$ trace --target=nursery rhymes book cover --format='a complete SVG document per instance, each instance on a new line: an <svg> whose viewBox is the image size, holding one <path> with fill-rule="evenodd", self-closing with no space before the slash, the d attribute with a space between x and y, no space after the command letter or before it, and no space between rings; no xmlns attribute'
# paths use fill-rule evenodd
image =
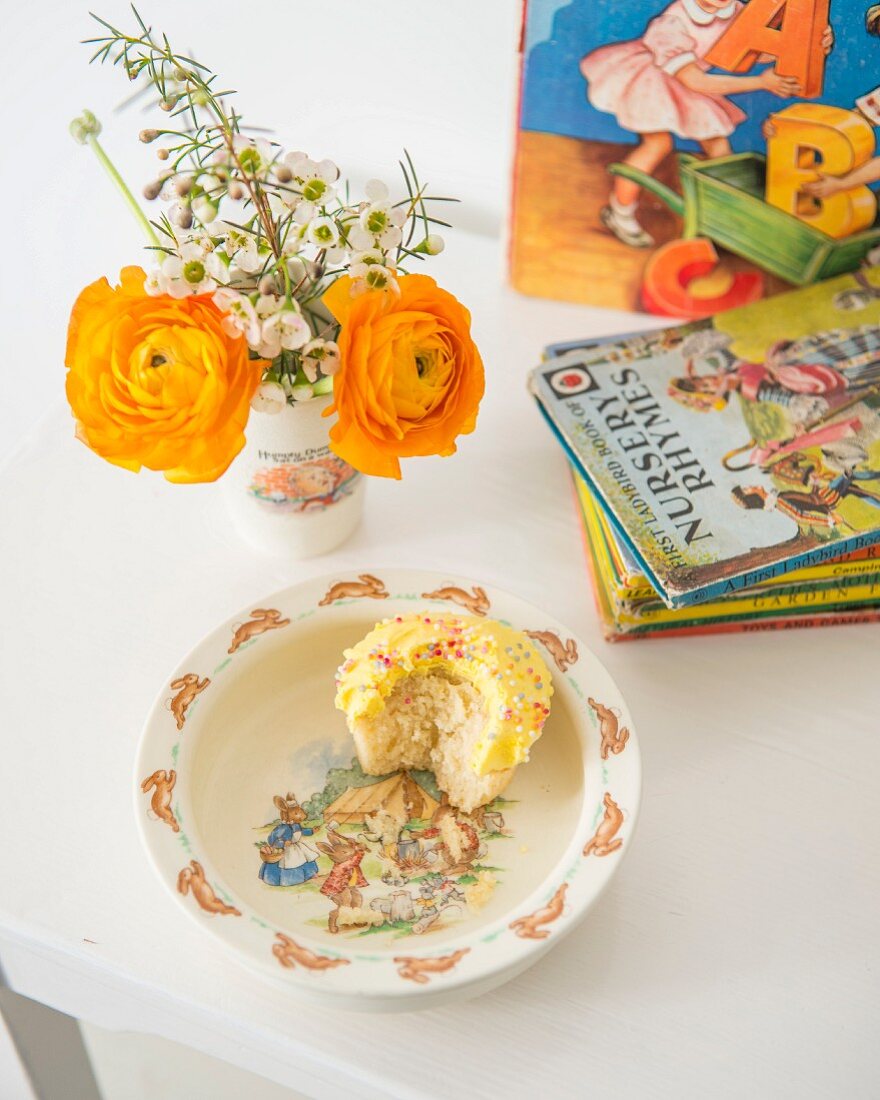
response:
<svg viewBox="0 0 880 1100"><path fill-rule="evenodd" d="M549 423L648 578L670 606L684 606L781 576L797 567L818 564L880 540L880 268L871 268L780 296L772 303L751 305L704 320L614 343L576 350L548 360L530 374L530 388Z"/></svg>
<svg viewBox="0 0 880 1100"><path fill-rule="evenodd" d="M524 293L683 318L702 317L856 269L880 243L876 200L880 169L876 138L880 117L880 5L855 0L526 0L510 248L511 281Z"/></svg>

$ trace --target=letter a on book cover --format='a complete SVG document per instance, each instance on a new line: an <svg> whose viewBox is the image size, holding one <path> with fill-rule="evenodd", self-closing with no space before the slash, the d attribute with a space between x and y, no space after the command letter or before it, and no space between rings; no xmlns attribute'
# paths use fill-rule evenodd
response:
<svg viewBox="0 0 880 1100"><path fill-rule="evenodd" d="M797 78L801 87L800 96L813 99L822 93L825 64L825 52L822 41L828 22L830 0L751 0L705 57L709 63L732 72L747 72L765 55L776 61L774 66L778 74Z"/></svg>

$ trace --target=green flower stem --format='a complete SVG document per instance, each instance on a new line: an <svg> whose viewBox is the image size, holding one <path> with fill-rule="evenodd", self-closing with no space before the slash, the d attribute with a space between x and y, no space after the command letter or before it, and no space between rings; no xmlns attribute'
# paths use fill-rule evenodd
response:
<svg viewBox="0 0 880 1100"><path fill-rule="evenodd" d="M85 140L91 148L108 175L122 195L141 227L150 243L157 248L162 246L151 224L124 181L122 177L95 136L90 133Z"/></svg>

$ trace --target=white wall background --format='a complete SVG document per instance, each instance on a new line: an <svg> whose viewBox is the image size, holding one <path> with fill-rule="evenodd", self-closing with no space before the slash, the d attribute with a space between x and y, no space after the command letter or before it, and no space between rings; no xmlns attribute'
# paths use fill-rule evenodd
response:
<svg viewBox="0 0 880 1100"><path fill-rule="evenodd" d="M355 181L375 174L390 179L404 145L438 193L462 198L454 220L464 228L497 233L506 208L516 82L516 53L520 13L518 0L264 0L257 5L232 0L140 0L141 15L183 51L192 51L240 92L235 101L251 123L271 127L282 144L336 159ZM140 231L89 150L69 138L68 122L86 106L104 122L103 144L136 193L157 170L154 150L137 142L137 131L147 123L139 108L113 113L130 89L120 70L88 65L89 49L77 43L94 33L87 6L125 30L135 23L124 0L32 0L28 3L0 0L0 242L0 342L3 382L0 404L0 460L8 454L63 390L65 333L71 304L83 285L128 263L144 261Z"/></svg>

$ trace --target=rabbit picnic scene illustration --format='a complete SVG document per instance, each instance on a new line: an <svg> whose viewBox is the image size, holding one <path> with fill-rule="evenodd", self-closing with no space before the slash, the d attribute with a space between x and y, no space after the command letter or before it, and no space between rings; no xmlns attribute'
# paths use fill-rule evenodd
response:
<svg viewBox="0 0 880 1100"><path fill-rule="evenodd" d="M300 802L292 792L266 798L275 807L276 818L257 827L255 872L266 888L286 890L297 899L305 923L335 936L362 937L383 933L395 940L443 929L478 912L489 903L509 861L512 835L503 813L514 804L501 798L466 815L455 809L438 789L431 773L401 771L382 778L365 775L354 758L349 768L330 770L324 788ZM278 951L288 958L293 950L287 943Z"/></svg>

